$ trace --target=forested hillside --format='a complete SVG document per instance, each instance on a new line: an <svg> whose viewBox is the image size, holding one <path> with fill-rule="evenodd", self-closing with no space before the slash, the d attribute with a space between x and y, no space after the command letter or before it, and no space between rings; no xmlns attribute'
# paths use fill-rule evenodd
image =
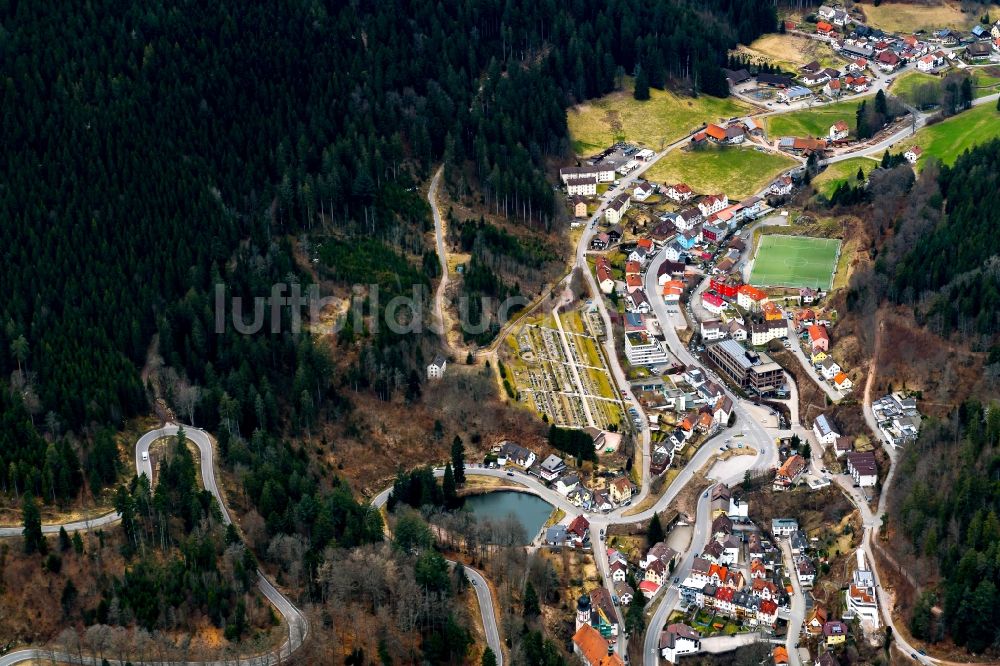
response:
<svg viewBox="0 0 1000 666"><path fill-rule="evenodd" d="M1000 408L971 401L963 404L948 420L932 424L904 454L892 495L892 514L898 521L898 531L905 535L907 542L902 548L917 573L926 581L929 568L940 576L940 585L926 587L917 600L910 616L910 628L916 638L936 642L948 637L977 654L989 649L994 651L1000 639L996 619L1000 614L1000 570L996 565L1000 550ZM944 610L940 616L931 610L936 606Z"/></svg>
<svg viewBox="0 0 1000 666"><path fill-rule="evenodd" d="M956 331L965 336L974 334L994 338L1000 330L1000 239L996 232L1000 222L1000 140L995 140L960 157L953 167L943 167L938 180L940 191L928 200L928 213L902 223L919 225L920 243L912 247L894 264L881 265L890 279L889 296L898 303L919 304L917 311L937 329L944 332ZM937 221L943 198L944 219Z"/></svg>
<svg viewBox="0 0 1000 666"><path fill-rule="evenodd" d="M404 188L442 156L454 167L448 175L481 189L486 204L515 217L545 221L553 216L552 188L543 180L543 156L565 149L565 105L610 90L619 67L629 73L641 65L655 87L670 77L688 77L694 86L718 93L718 63L737 38L747 41L774 26L774 10L751 0L709 0L695 14L683 5L629 1L569 6L548 2L388 2L338 7L312 1L235 8L197 3L125 5L100 0L86 5L6 2L0 7L3 26L5 177L0 191L3 309L0 374L16 373L15 391L37 427L52 435L112 423L148 408L139 374L152 334L164 334L167 355L180 351L180 372L226 380L212 355L234 362L235 351L197 324L217 279L248 285L251 277L224 268L240 238L250 238L245 260L285 279L289 258L275 243L281 234L325 225L386 238L414 223ZM258 370L277 393L275 371L295 376L295 342L284 339ZM267 403L267 388L244 372L235 410L246 415L254 410L255 393ZM171 340L187 345L171 318L189 323L190 349L171 347ZM39 446L27 447L6 465L40 459ZM319 410L320 390L302 411ZM301 403L302 390L281 391Z"/></svg>

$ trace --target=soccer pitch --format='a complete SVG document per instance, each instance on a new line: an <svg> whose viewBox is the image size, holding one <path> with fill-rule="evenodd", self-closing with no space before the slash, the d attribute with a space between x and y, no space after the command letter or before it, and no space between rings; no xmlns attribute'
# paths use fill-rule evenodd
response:
<svg viewBox="0 0 1000 666"><path fill-rule="evenodd" d="M807 287L828 290L832 287L833 277L841 248L841 240L781 235L763 235L759 244L750 277L750 283L756 286Z"/></svg>

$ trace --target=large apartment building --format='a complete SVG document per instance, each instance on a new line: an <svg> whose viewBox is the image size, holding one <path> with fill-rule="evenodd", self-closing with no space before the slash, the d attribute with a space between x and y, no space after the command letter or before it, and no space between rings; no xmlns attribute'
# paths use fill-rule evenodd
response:
<svg viewBox="0 0 1000 666"><path fill-rule="evenodd" d="M726 376L743 389L762 394L774 392L785 384L783 369L766 354L749 351L734 340L729 339L710 345L707 349L708 356Z"/></svg>

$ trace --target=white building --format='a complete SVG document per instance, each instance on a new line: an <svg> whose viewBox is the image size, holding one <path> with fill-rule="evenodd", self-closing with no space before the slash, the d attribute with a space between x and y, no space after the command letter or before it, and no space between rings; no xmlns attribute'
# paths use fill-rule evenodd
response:
<svg viewBox="0 0 1000 666"><path fill-rule="evenodd" d="M625 355L629 362L634 366L666 363L669 359L658 340L643 332L636 332L625 334Z"/></svg>
<svg viewBox="0 0 1000 666"><path fill-rule="evenodd" d="M700 651L700 636L691 628L682 624L671 624L661 633L659 643L660 652L663 658L672 663L677 663L680 655L696 653Z"/></svg>
<svg viewBox="0 0 1000 666"><path fill-rule="evenodd" d="M856 551L857 563L857 568L854 573L851 584L845 592L847 611L864 623L868 623L875 628L880 627L880 620L877 601L875 580L871 571L867 568L865 556L863 551L861 547Z"/></svg>
<svg viewBox="0 0 1000 666"><path fill-rule="evenodd" d="M443 377L446 369L447 359L439 353L427 367L427 379L439 379Z"/></svg>
<svg viewBox="0 0 1000 666"><path fill-rule="evenodd" d="M595 176L585 177L586 178L575 179L568 182L566 186L568 196L595 196L597 193L597 179Z"/></svg>
<svg viewBox="0 0 1000 666"><path fill-rule="evenodd" d="M706 218L710 215L718 212L728 207L728 195L724 194L709 195L696 205L704 218Z"/></svg>
<svg viewBox="0 0 1000 666"><path fill-rule="evenodd" d="M822 414L814 419L813 432L819 442L824 444L833 445L841 435L832 421Z"/></svg>

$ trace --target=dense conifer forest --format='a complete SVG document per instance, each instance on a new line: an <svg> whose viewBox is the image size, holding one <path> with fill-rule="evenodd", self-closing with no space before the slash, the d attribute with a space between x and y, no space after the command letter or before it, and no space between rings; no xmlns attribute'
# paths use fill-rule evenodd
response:
<svg viewBox="0 0 1000 666"><path fill-rule="evenodd" d="M212 285L224 279L233 295L252 290L267 277L297 274L281 236L326 226L385 239L428 222L407 189L443 156L450 176L479 189L486 205L513 217L541 222L553 219L552 189L543 178L544 156L566 150L565 105L611 90L618 72L644 70L654 88L674 78L710 93L725 94L717 71L728 47L774 28L774 9L749 0L708 0L695 12L683 4L624 1L566 6L551 2L384 2L339 7L314 0L257 6L96 2L81 4L3 2L5 181L0 190L3 308L0 371L17 379L4 409L30 416L29 431L89 433L149 409L140 373L152 335L159 332L164 356L192 381L205 381L200 400L187 399L209 427L223 405L229 424L270 417L267 428L277 428L286 414L276 395L288 396L297 424L307 423L330 396L310 378L309 343L284 337L250 341L215 337L205 325ZM42 460L43 439L29 435L4 465ZM107 466L85 449L80 463L87 470ZM236 270L228 264L240 239L251 241L240 250ZM72 494L78 473L73 469L63 493Z"/></svg>

